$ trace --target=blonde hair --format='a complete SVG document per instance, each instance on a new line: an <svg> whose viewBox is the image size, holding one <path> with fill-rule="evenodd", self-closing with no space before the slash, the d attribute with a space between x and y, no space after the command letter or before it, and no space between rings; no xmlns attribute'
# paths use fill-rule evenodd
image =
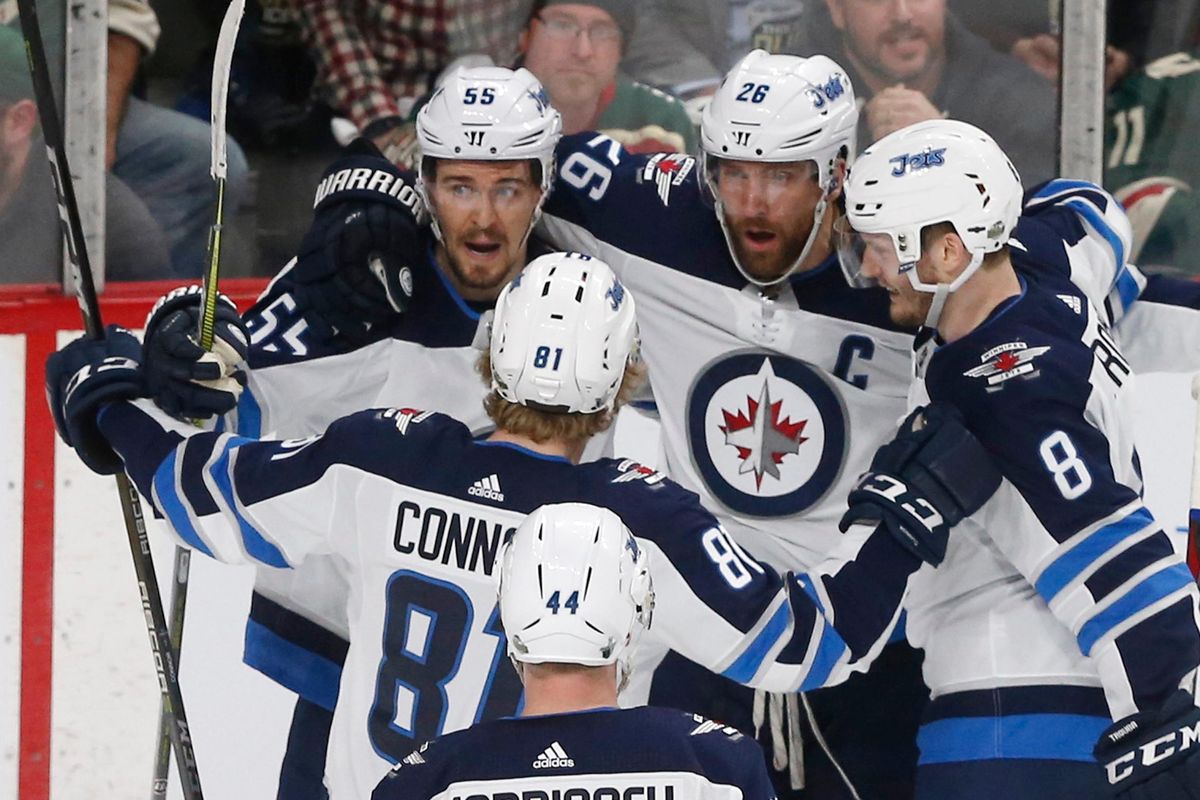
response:
<svg viewBox="0 0 1200 800"><path fill-rule="evenodd" d="M612 409L589 414L577 413L556 413L514 403L504 399L493 389L484 399L484 410L499 429L530 438L539 444L552 439L574 441L585 441L592 436L607 430L618 410L632 399L644 382L646 371L644 363L633 357L626 362L623 378ZM487 384L491 385L492 377L490 352L485 350L477 361L477 370Z"/></svg>

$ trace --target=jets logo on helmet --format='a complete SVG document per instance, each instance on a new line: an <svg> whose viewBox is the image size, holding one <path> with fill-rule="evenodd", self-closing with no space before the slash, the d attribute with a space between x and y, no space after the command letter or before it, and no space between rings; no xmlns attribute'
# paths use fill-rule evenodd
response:
<svg viewBox="0 0 1200 800"><path fill-rule="evenodd" d="M715 199L715 210L737 269L752 283L769 286L785 279L804 261L816 240L833 191L839 158L852 161L858 116L858 111L850 79L838 64L824 55L803 58L754 50L732 68L701 116L701 177ZM768 282L754 277L741 264L736 253L718 188L720 159L760 162L814 161L822 195L813 212L813 226L801 255L779 275Z"/></svg>
<svg viewBox="0 0 1200 800"><path fill-rule="evenodd" d="M537 164L541 196L526 233L526 238L540 216L541 208L552 184L554 169L554 152L562 131L561 116L549 103L544 86L525 68L514 70L498 67L459 68L449 75L417 115L416 128L421 157L418 172L417 186L427 208L434 209L429 201L426 159L501 161L531 160ZM441 232L436 213L432 213L434 233L440 238Z"/></svg>

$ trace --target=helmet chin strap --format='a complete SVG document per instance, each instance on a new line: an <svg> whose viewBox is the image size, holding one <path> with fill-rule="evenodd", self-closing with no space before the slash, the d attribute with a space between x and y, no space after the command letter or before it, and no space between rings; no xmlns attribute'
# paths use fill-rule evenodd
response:
<svg viewBox="0 0 1200 800"><path fill-rule="evenodd" d="M737 254L732 236L725 218L722 202L716 186L710 186L715 198L715 210L732 260L739 271L749 282L763 288L775 286L797 271L807 258L817 240L828 205L827 195L823 195L814 208L812 228L802 251L786 270L778 276L770 280L764 280L754 277L742 264Z"/></svg>
<svg viewBox="0 0 1200 800"><path fill-rule="evenodd" d="M914 289L918 291L933 294L933 298L925 319L924 326L936 330L946 302L950 295L963 285L981 266L985 254L979 250L972 254L971 260L957 277L950 283L927 284L919 279L915 263L907 272L908 278Z"/></svg>

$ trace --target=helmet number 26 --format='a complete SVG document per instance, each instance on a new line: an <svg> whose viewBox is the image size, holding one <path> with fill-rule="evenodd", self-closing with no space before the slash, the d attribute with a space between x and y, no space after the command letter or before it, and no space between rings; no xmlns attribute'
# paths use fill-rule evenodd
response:
<svg viewBox="0 0 1200 800"><path fill-rule="evenodd" d="M770 87L766 84L757 84L749 82L743 84L741 89L735 98L737 101L754 103L755 104L762 103L765 99Z"/></svg>

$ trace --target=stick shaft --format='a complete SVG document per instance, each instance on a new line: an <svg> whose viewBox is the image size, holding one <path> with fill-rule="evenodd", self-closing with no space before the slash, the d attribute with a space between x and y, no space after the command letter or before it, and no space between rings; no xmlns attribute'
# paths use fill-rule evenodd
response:
<svg viewBox="0 0 1200 800"><path fill-rule="evenodd" d="M81 310L87 335L103 339L104 331L81 224L39 25L35 0L17 0L19 13L35 95L58 203L72 281ZM160 690L172 716L171 739L179 764L184 797L190 800L201 800L202 792L175 663L170 651L168 632L139 497L127 476L122 473L116 476L122 510Z"/></svg>

